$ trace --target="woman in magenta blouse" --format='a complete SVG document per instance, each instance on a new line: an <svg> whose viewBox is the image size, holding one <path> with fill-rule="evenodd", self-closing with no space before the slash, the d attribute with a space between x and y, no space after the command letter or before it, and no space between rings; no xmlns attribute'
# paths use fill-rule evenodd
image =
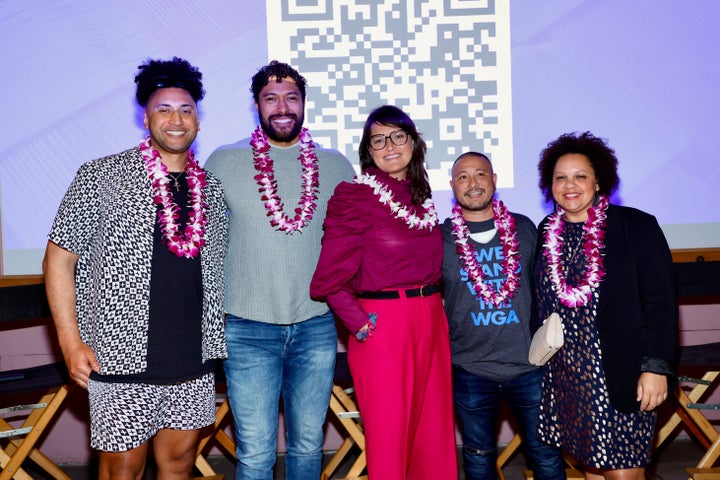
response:
<svg viewBox="0 0 720 480"><path fill-rule="evenodd" d="M457 477L456 450L452 400L450 356L447 321L443 310L440 286L443 244L424 163L426 146L409 116L395 106L382 106L371 113L366 121L359 149L361 173L352 183L344 182L338 185L328 205L321 255L310 288L313 299L326 301L352 334L348 344L348 359L364 424L369 477L389 480L420 479L449 479Z"/></svg>

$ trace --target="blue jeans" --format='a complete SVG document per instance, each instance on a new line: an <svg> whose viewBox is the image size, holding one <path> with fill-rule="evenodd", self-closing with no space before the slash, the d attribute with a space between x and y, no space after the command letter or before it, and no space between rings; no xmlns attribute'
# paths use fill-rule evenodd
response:
<svg viewBox="0 0 720 480"><path fill-rule="evenodd" d="M541 396L542 369L537 369L505 382L498 382L485 379L470 373L453 364L453 382L456 411L462 424L463 452L464 467L467 480L497 480L496 468L497 452L496 436L501 402L505 401L518 426L526 456L536 480L554 480L566 478L560 450L552 446L540 442L536 437L538 422L538 412Z"/></svg>
<svg viewBox="0 0 720 480"><path fill-rule="evenodd" d="M333 315L329 313L292 325L276 325L253 321L228 315L226 329L229 358L224 362L229 400L234 419L237 459L236 480L272 480L276 456L279 407L279 396L283 398L287 444L286 471L288 480L317 480L320 476L322 457L321 449L324 438L323 425L325 421L334 372L335 356L337 348L337 335Z"/></svg>

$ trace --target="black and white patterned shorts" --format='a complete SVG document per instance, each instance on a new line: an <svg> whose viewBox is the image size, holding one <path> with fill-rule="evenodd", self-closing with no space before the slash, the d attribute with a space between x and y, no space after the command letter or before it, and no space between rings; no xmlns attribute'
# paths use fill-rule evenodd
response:
<svg viewBox="0 0 720 480"><path fill-rule="evenodd" d="M215 391L214 374L210 373L196 379L172 385L154 385L138 383L113 383L90 380L88 384L91 426L91 447L100 451L117 452L126 451L138 447L146 442L162 429L193 430L202 428L215 422Z"/></svg>

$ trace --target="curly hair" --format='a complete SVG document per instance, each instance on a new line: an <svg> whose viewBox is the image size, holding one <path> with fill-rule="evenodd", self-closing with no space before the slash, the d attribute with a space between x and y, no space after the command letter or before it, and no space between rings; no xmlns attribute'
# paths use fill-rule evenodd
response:
<svg viewBox="0 0 720 480"><path fill-rule="evenodd" d="M146 107L152 93L161 88L177 87L186 90L197 104L204 97L205 93L202 82L202 73L187 61L174 56L172 60L155 60L149 59L143 64L139 66L134 80L137 86L136 99L140 106Z"/></svg>
<svg viewBox="0 0 720 480"><path fill-rule="evenodd" d="M265 86L270 82L273 77L278 84L285 78L292 79L300 91L303 102L305 101L306 93L306 87L307 83L306 79L302 76L290 65L274 60L267 65L260 68L256 74L252 77L251 90L255 102L258 102L260 93Z"/></svg>
<svg viewBox="0 0 720 480"><path fill-rule="evenodd" d="M538 167L540 177L539 186L548 202L552 200L552 192L553 174L558 158L568 154L581 154L588 158L598 183L600 195L611 196L617 189L620 182L617 169L618 160L613 149L609 147L604 139L598 138L588 131L581 134L575 132L564 134L549 143L546 148L541 151Z"/></svg>
<svg viewBox="0 0 720 480"><path fill-rule="evenodd" d="M359 145L359 155L361 172L371 167L377 167L372 158L369 145L372 126L376 124L400 128L410 136L414 143L412 157L407 170L407 177L411 182L412 204L419 205L432 196L427 173L424 164L427 147L425 142L420 135L414 123L406 113L396 106L386 105L377 108L370 113L364 125L362 138Z"/></svg>

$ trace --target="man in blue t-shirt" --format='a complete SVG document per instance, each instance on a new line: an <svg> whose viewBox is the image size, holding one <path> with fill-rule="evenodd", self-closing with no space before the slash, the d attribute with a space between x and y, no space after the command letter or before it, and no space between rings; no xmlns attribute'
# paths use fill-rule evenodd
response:
<svg viewBox="0 0 720 480"><path fill-rule="evenodd" d="M453 165L451 184L456 202L451 218L446 219L442 226L444 242L443 278L445 287L445 308L450 327L455 407L462 425L464 469L468 480L496 480L496 434L501 401L505 401L518 425L535 480L555 480L566 477L559 450L536 440L537 418L541 395L542 370L528 363L532 309L531 271L536 243L537 231L531 220L525 216L509 212L502 203L493 199L496 189L496 177L489 159L481 153L469 152L458 157Z"/></svg>

